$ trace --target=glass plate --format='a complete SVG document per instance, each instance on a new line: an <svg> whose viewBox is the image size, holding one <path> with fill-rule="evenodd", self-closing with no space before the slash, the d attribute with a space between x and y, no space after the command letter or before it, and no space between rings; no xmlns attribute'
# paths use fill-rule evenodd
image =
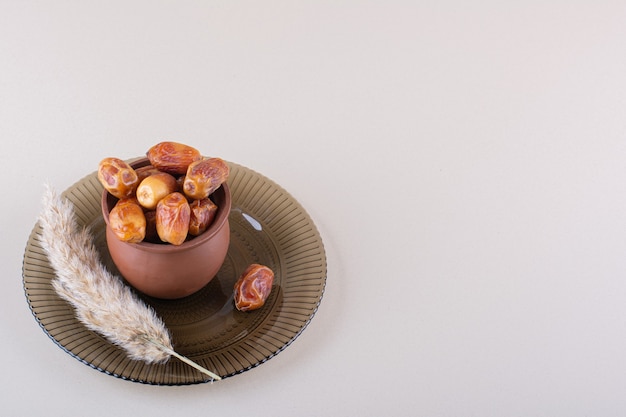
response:
<svg viewBox="0 0 626 417"><path fill-rule="evenodd" d="M228 182L231 189L233 203L230 215L231 240L227 257L215 279L197 293L179 300L161 300L138 294L143 300L154 308L171 332L175 350L224 378L236 375L262 364L283 350L302 332L313 317L322 299L326 281L326 259L322 240L313 222L300 204L281 187L262 175L242 166L229 162L231 170ZM89 366L110 375L135 382L159 385L184 385L208 382L208 377L174 358L165 364L151 365L129 359L123 351L96 333L89 330L75 318L73 308L56 294L51 284L55 274L40 243L41 228L36 223L26 245L23 264L23 280L26 297L33 314L42 328L54 342L68 353ZM105 225L101 215L100 200L102 188L94 171L62 193L74 204L78 225L89 227L102 261L112 272L119 274L110 258L105 241ZM262 309L244 313L235 309L232 299L233 286L238 276L251 263L262 263L275 271L274 288Z"/></svg>

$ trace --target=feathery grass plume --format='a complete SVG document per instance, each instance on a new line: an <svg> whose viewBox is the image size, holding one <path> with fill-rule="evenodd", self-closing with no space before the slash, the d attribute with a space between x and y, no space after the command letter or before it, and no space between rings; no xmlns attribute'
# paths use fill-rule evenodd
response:
<svg viewBox="0 0 626 417"><path fill-rule="evenodd" d="M39 218L42 229L42 244L56 273L56 277L52 283L56 292L74 307L77 318L88 328L102 335L112 343L123 348L131 359L143 361L147 363L163 363L174 356L217 381L222 378L173 351L170 333L153 309L140 300L122 280L108 271L101 262L89 232L86 228L79 229L74 216L74 207L70 201L60 196L47 184L43 199L44 208Z"/></svg>

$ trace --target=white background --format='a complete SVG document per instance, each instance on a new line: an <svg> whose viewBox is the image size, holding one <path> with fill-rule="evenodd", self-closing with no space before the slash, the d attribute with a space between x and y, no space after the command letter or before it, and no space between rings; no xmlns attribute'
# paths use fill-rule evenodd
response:
<svg viewBox="0 0 626 417"><path fill-rule="evenodd" d="M0 408L6 416L182 416L187 415L280 416L624 416L626 407L626 3L598 1L146 1L0 1L0 163L4 184L1 203ZM322 304L311 324L291 346L262 366L219 383L182 387L154 387L120 380L91 369L63 352L45 335L31 315L22 288L22 255L39 211L45 181L61 191L95 170L103 156L136 157L160 140L177 140L261 172L288 190L309 212L324 239L328 260L328 281Z"/></svg>

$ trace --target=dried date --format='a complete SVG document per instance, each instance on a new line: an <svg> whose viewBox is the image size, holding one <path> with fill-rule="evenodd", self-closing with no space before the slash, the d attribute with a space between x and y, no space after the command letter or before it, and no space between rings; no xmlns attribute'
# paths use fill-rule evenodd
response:
<svg viewBox="0 0 626 417"><path fill-rule="evenodd" d="M109 157L103 159L98 166L97 176L99 181L108 192L119 199L131 197L135 192L138 185L138 176L135 170L127 163L119 158Z"/></svg>
<svg viewBox="0 0 626 417"><path fill-rule="evenodd" d="M151 175L156 174L162 172L158 170L158 169L151 165L147 165L139 168L136 168L135 170L138 176L138 182L139 184L146 178Z"/></svg>
<svg viewBox="0 0 626 417"><path fill-rule="evenodd" d="M161 171L176 175L184 174L192 162L200 160L202 157L198 150L190 146L176 142L164 141L153 146L147 151L147 156L152 166Z"/></svg>
<svg viewBox="0 0 626 417"><path fill-rule="evenodd" d="M208 198L200 200L195 200L190 204L191 214L189 228L189 235L197 236L205 232L214 220L218 207L215 203Z"/></svg>
<svg viewBox="0 0 626 417"><path fill-rule="evenodd" d="M109 226L118 239L125 242L136 243L143 241L146 233L146 219L144 215L143 210L135 198L125 198L118 201L109 214Z"/></svg>
<svg viewBox="0 0 626 417"><path fill-rule="evenodd" d="M183 185L184 193L189 197L195 199L201 199L206 198L218 188L221 184L227 180L229 173L229 168L225 161L219 158L209 158L196 161L189 165Z"/></svg>
<svg viewBox="0 0 626 417"><path fill-rule="evenodd" d="M271 291L274 278L274 273L269 267L258 264L252 264L246 268L235 284L234 289L234 302L237 309L241 311L249 311L257 309L263 306Z"/></svg>
<svg viewBox="0 0 626 417"><path fill-rule="evenodd" d="M162 241L170 243L174 245L180 245L184 242L188 234L190 218L190 207L188 202L184 195L178 192L175 192L168 195L159 201L156 208L156 227L159 237Z"/></svg>
<svg viewBox="0 0 626 417"><path fill-rule="evenodd" d="M158 172L147 177L138 185L136 192L136 196L140 204L145 208L149 210L155 209L159 201L166 196L178 190L178 185L176 179L172 175L162 172Z"/></svg>

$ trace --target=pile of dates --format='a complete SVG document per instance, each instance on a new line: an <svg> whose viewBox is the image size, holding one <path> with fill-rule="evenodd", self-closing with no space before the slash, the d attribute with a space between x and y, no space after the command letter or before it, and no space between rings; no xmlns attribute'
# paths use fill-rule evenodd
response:
<svg viewBox="0 0 626 417"><path fill-rule="evenodd" d="M156 144L148 150L147 155L150 165L135 169L121 159L110 157L103 159L99 164L97 174L99 181L108 192L119 199L109 215L109 226L120 240L131 243L142 242L180 244L206 231L214 219L218 209L210 195L228 179L229 167L222 159L213 157L203 157L197 149L181 143L167 141Z"/></svg>

